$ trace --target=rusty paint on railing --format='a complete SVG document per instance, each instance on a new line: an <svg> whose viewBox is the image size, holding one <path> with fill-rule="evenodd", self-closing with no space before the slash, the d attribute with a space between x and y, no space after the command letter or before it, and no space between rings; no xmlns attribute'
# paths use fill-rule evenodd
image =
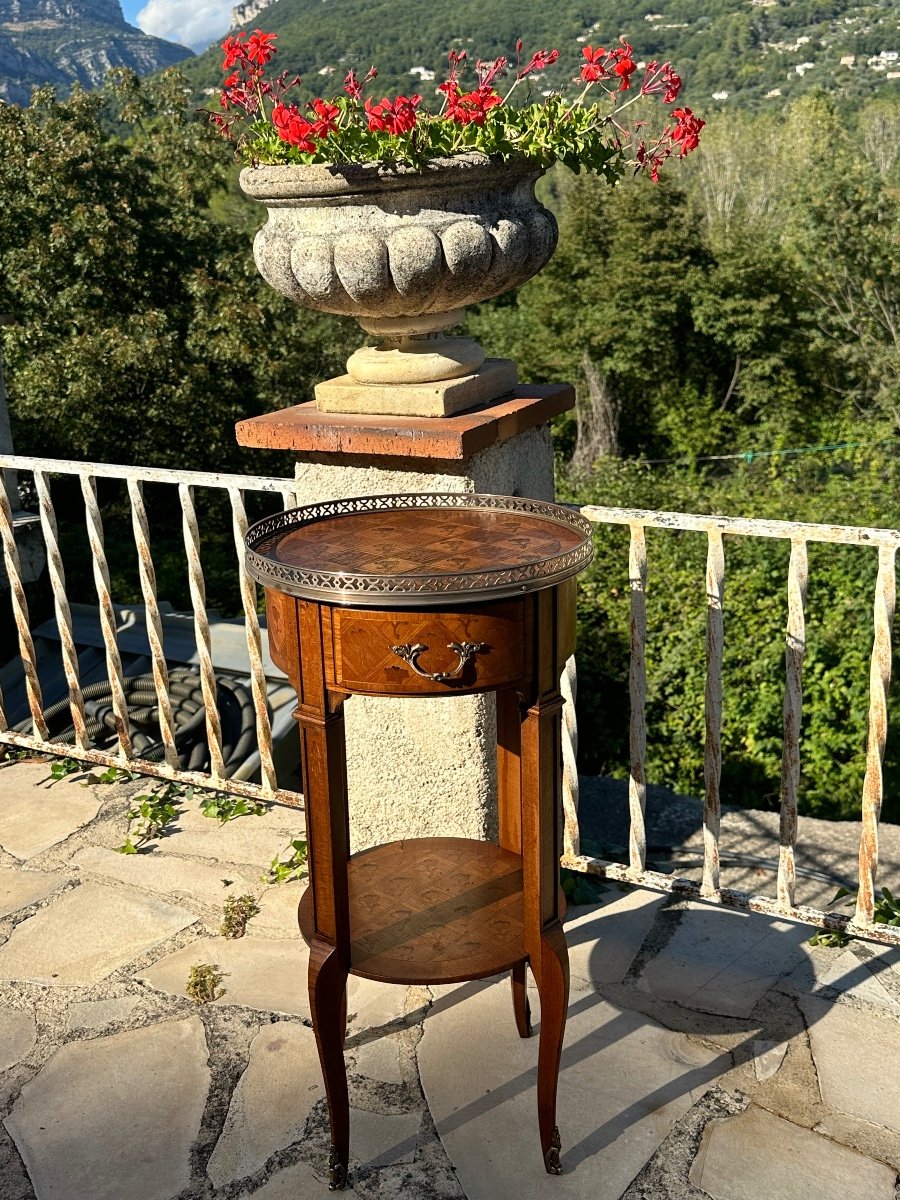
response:
<svg viewBox="0 0 900 1200"><path fill-rule="evenodd" d="M796 538L792 543L788 574L788 614L785 655L785 689L783 711L783 743L781 777L780 840L777 891L778 902L785 908L794 906L796 879L795 852L798 828L798 796L800 780L800 739L802 719L802 672L805 653L805 605L808 576L808 558L806 542Z"/></svg>
<svg viewBox="0 0 900 1200"><path fill-rule="evenodd" d="M755 912L778 919L792 920L808 925L890 945L900 945L900 929L884 925L862 926L849 916L798 905L783 907L777 899L747 893L736 889L722 888L712 897L703 896L701 885L692 880L655 871L646 870L636 877L629 866L587 856L571 857L565 856L560 860L563 867L601 878L636 884L685 899L741 911Z"/></svg>
<svg viewBox="0 0 900 1200"><path fill-rule="evenodd" d="M578 510L596 524L630 526L632 537L628 563L632 592L632 646L630 684L632 707L629 796L632 819L629 866L568 854L561 860L568 868L644 885L710 903L777 916L900 946L900 928L873 924L878 853L878 823L883 793L882 767L887 729L887 701L891 664L891 630L896 600L895 559L900 540L900 530L787 522L591 506ZM863 827L859 859L860 881L854 918L795 904L798 793L801 775L802 668L805 645L804 606L808 572L806 543L810 542L878 549L879 569L875 600L875 638L871 662L866 775L863 792ZM724 560L723 535L789 539L793 545L788 573L788 608L779 861L776 898L770 899L720 887L719 872L721 751ZM644 547L636 542L634 530L647 528L701 533L707 535L707 645L704 846L703 878L700 884L641 869L645 830L640 795L645 784L641 756L635 745L643 733L643 698L636 684L644 675L641 654L647 636L642 628L644 582L638 583Z"/></svg>
<svg viewBox="0 0 900 1200"><path fill-rule="evenodd" d="M21 566L15 539L13 519L10 503L5 488L0 487L0 534L2 538L5 568L10 587L12 603L25 679L27 698L35 736L49 741L49 731L43 715L43 701L36 663L35 651L30 629L28 606L22 581ZM0 456L0 466L8 465Z"/></svg>
<svg viewBox="0 0 900 1200"><path fill-rule="evenodd" d="M723 539L720 531L711 529L708 533L708 546L706 572L706 595L707 603L705 725L704 772L705 794L703 826L704 858L702 893L705 897L715 896L720 885L719 850L721 801L720 796L721 771L722 677L724 638L724 614L723 610L725 569Z"/></svg>
<svg viewBox="0 0 900 1200"><path fill-rule="evenodd" d="M794 540L801 538L808 542L822 542L840 544L900 547L900 530L818 524L691 514L672 512L592 506L584 506L577 510L587 519L600 524L629 525L640 524L650 528L708 533L716 531L722 534Z"/></svg>
<svg viewBox="0 0 900 1200"><path fill-rule="evenodd" d="M239 796L301 806L302 796L277 786L268 711L260 624L256 609L256 590L243 571L243 535L248 524L244 502L245 491L277 494L288 508L296 505L295 484L288 479L165 470L0 455L0 469L31 471L35 474L68 685L75 712L83 714L83 697L49 481L50 474L76 475L81 482L113 709L118 733L118 754L92 747L83 724L84 735L65 742L50 742L8 496L0 487L0 532L18 633L33 735L9 731L0 696L0 754L4 744L53 755L63 753L79 761L100 766L126 767L134 772L208 788L222 789ZM193 487L215 488L229 492L242 595L246 610L246 634L263 784L225 778L220 725L197 520L193 502ZM146 482L178 486L182 506L184 539L212 767L211 773L179 770L161 617L143 486ZM127 485L143 597L164 763L136 758L130 737L124 675L116 637L115 618L96 479L114 479Z"/></svg>
<svg viewBox="0 0 900 1200"><path fill-rule="evenodd" d="M891 634L896 604L895 547L882 546L879 551L879 563L874 602L874 639L870 668L870 704L868 716L866 770L863 788L862 809L862 832L859 857L859 883L855 919L858 924L868 929L873 925L875 902L875 883L878 867L878 827L883 795L883 763L887 732L887 704L891 675Z"/></svg>
<svg viewBox="0 0 900 1200"><path fill-rule="evenodd" d="M96 480L82 475L81 488L85 504L86 521L92 556L94 582L98 597L100 626L104 644L108 679L111 687L111 704L121 758L126 761L133 755L133 748L129 730L128 704L125 696L124 673L115 633L115 616L111 593L110 575L105 550L102 520L97 495Z"/></svg>
<svg viewBox="0 0 900 1200"><path fill-rule="evenodd" d="M133 758L128 761L127 769L139 775L144 775L171 782L175 778L179 782L209 791L221 791L259 801L276 803L296 808L303 808L303 797L298 793L280 788L268 795L258 784L231 778L217 781L203 772L184 770L173 773L165 763L154 762L140 758ZM2 743L43 754L65 755L77 761L96 766L122 768L122 761L119 756L91 748L83 750L79 748L50 743L34 737L9 731L3 734Z"/></svg>
<svg viewBox="0 0 900 1200"><path fill-rule="evenodd" d="M237 488L229 487L228 492L232 510L234 539L239 569L239 577L245 621L246 640L251 672L251 690L253 695L258 745L261 763L261 775L265 788L273 792L277 786L272 754L272 738L268 712L266 687L263 664L260 626L256 608L257 596L256 585L244 566L244 539L249 525L242 492Z"/></svg>
<svg viewBox="0 0 900 1200"><path fill-rule="evenodd" d="M34 476L38 500L40 520L47 552L48 568L61 644L61 655L67 685L70 711L76 746L86 749L90 743L87 733L84 703L80 682L77 652L74 641L71 613L66 591L64 568L59 544L56 520L45 472L36 470Z"/></svg>
<svg viewBox="0 0 900 1200"><path fill-rule="evenodd" d="M646 798L646 607L647 561L646 540L643 525L632 524L630 531L629 564L630 603L630 655L629 678L630 714L629 729L629 800L630 818L629 859L631 870L636 873L643 871L646 864L646 843L645 820Z"/></svg>
<svg viewBox="0 0 900 1200"><path fill-rule="evenodd" d="M157 600L155 570L150 547L149 525L143 495L142 480L128 479L127 485L132 515L132 528L138 555L139 574L145 609L146 631L151 652L152 672L157 703L157 711L166 768L170 775L175 772L178 762L169 690L169 680L163 640L163 628Z"/></svg>
<svg viewBox="0 0 900 1200"><path fill-rule="evenodd" d="M211 637L206 609L205 584L200 555L200 538L191 484L180 483L178 488L183 518L183 537L188 564L188 578L193 611L196 644L199 662L212 776L216 783L225 777L222 747L222 733L217 701L217 688L212 659Z"/></svg>
<svg viewBox="0 0 900 1200"><path fill-rule="evenodd" d="M562 696L564 701L562 743L563 785L563 815L564 819L563 844L565 854L576 855L580 853L580 837L578 817L579 795L579 780L577 768L577 725L576 710L577 684L576 661L574 655L567 660L560 682Z"/></svg>

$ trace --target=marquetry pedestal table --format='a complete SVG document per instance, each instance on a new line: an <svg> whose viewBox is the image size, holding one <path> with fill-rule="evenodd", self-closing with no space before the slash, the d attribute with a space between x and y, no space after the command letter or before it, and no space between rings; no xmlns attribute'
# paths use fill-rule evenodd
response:
<svg viewBox="0 0 900 1200"><path fill-rule="evenodd" d="M340 500L280 513L253 526L247 536L247 567L266 590L270 653L297 689L310 877L299 911L300 928L310 947L308 986L313 1023L326 1090L332 1141L330 1176L332 1190L345 1186L349 1149L349 1105L344 1054L347 974L398 984L454 983L511 971L513 1012L520 1037L531 1035L525 968L531 966L541 1003L537 1096L540 1143L547 1172L560 1173L560 1142L556 1122L557 1082L568 1000L568 963L558 871L561 843L561 671L575 644L575 576L591 559L590 525L576 513L547 502L485 495L425 493ZM496 690L499 844L459 838L410 838L351 854L342 705L349 694L435 697Z"/></svg>

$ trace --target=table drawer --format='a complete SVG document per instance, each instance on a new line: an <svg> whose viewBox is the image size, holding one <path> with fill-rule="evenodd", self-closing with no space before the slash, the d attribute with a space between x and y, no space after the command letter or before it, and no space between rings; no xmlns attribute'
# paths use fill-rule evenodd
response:
<svg viewBox="0 0 900 1200"><path fill-rule="evenodd" d="M335 687L346 691L391 695L440 695L493 689L522 679L525 668L525 607L521 601L505 601L479 606L478 611L458 612L433 611L416 612L333 609Z"/></svg>

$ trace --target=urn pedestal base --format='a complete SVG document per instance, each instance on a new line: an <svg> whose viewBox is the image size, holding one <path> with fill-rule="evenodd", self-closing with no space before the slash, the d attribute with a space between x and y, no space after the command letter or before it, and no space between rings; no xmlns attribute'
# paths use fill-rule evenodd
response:
<svg viewBox="0 0 900 1200"><path fill-rule="evenodd" d="M316 408L323 412L399 416L446 417L483 406L513 391L518 384L517 367L512 359L487 359L478 371L461 377L424 383L390 384L360 383L348 374L319 383L315 388Z"/></svg>

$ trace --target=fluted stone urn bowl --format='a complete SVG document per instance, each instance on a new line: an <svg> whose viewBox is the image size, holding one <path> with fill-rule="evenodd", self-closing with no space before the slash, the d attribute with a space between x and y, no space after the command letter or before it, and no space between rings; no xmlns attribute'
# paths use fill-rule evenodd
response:
<svg viewBox="0 0 900 1200"><path fill-rule="evenodd" d="M347 362L349 377L329 382L359 393L389 388L391 397L402 389L428 394L427 386L455 381L461 400L452 411L486 400L485 390L509 389L510 372L485 361L483 349L471 339L447 336L444 331L461 322L467 305L493 298L524 283L546 264L556 247L558 232L554 216L536 199L534 187L543 170L526 160L499 163L477 153L430 161L420 168L376 164L258 166L242 170L240 181L244 192L267 207L269 219L256 235L253 256L267 283L305 307L356 318L366 332L382 338L381 346L359 349ZM316 393L319 407L353 407L324 402L321 384ZM430 392L454 392L453 387L431 388Z"/></svg>

